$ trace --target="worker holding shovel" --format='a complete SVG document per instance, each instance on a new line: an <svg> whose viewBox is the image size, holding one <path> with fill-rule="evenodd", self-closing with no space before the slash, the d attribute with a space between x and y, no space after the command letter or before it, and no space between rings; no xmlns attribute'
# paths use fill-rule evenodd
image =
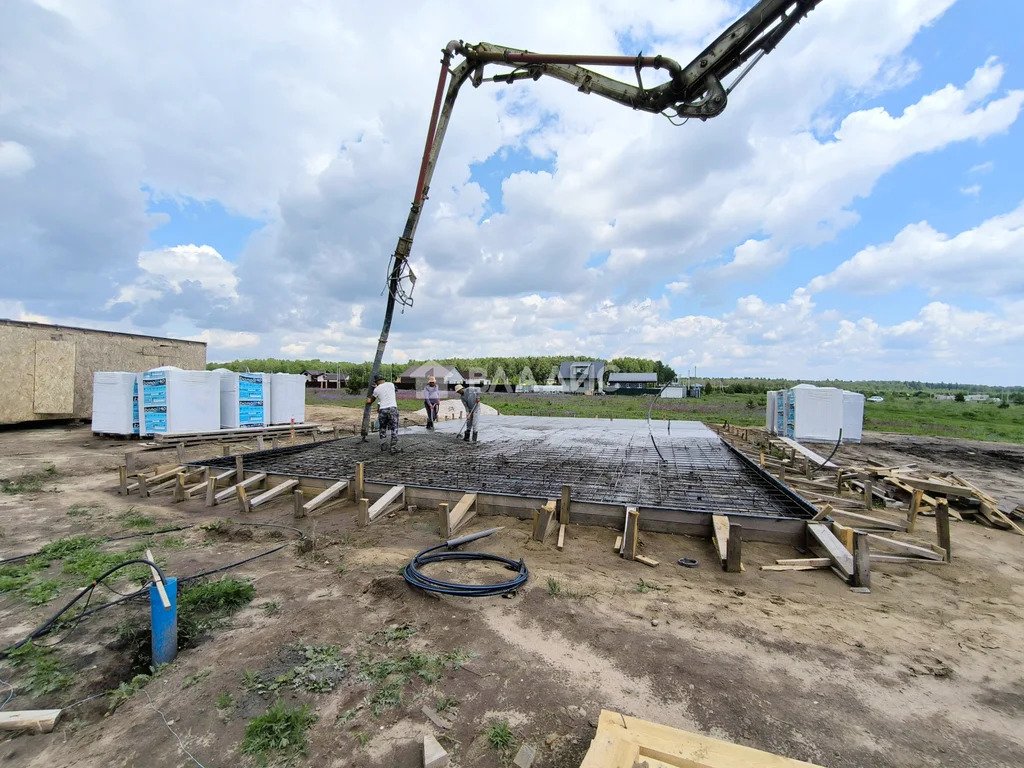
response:
<svg viewBox="0 0 1024 768"><path fill-rule="evenodd" d="M466 421L464 427L465 432L463 438L467 442L471 440L470 434L472 433L472 442L477 442L477 431L479 419L480 397L480 390L476 387L471 387L467 388L460 384L456 386L455 390L459 395L465 409L466 417Z"/></svg>
<svg viewBox="0 0 1024 768"><path fill-rule="evenodd" d="M390 450L392 454L399 453L398 440L399 418L395 385L387 381L383 375L377 375L374 380L376 385L371 396L366 399L367 404L371 404L374 400L378 400L378 416L381 453L387 449L386 438L389 429L391 434L390 443Z"/></svg>
<svg viewBox="0 0 1024 768"><path fill-rule="evenodd" d="M427 384L424 388L424 401L427 420L426 430L434 430L434 423L438 417L440 402L439 390L434 376L430 376Z"/></svg>

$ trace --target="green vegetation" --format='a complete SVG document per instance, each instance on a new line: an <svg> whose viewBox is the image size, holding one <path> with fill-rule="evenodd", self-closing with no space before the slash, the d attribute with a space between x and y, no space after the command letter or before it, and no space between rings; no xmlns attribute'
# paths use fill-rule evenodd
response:
<svg viewBox="0 0 1024 768"><path fill-rule="evenodd" d="M205 668L193 675L188 676L183 679L181 687L185 689L189 688L200 682L211 675L213 670L209 668Z"/></svg>
<svg viewBox="0 0 1024 768"><path fill-rule="evenodd" d="M188 586L180 594L178 600L179 611L187 613L198 613L222 615L232 613L247 605L255 597L255 588L249 581L236 579L225 578L220 580L206 582Z"/></svg>
<svg viewBox="0 0 1024 768"><path fill-rule="evenodd" d="M73 505L68 509L67 514L70 517L78 517L91 516L91 512L94 510L102 509L102 506L98 504L86 504L82 505Z"/></svg>
<svg viewBox="0 0 1024 768"><path fill-rule="evenodd" d="M136 693L147 685L156 675L155 671L153 674L138 674L132 677L130 681L122 681L117 687L108 692L110 699L108 707L108 712L113 712Z"/></svg>
<svg viewBox="0 0 1024 768"><path fill-rule="evenodd" d="M640 579L634 587L635 591L642 593L647 593L653 591L665 591L666 588L655 583L646 581L644 579Z"/></svg>
<svg viewBox="0 0 1024 768"><path fill-rule="evenodd" d="M259 606L265 616L270 617L277 615L280 611L280 603L275 601L268 601Z"/></svg>
<svg viewBox="0 0 1024 768"><path fill-rule="evenodd" d="M234 708L235 703L232 694L225 692L221 692L217 694L215 701L216 708L219 710L230 710Z"/></svg>
<svg viewBox="0 0 1024 768"><path fill-rule="evenodd" d="M459 704L459 700L452 696L442 696L437 699L435 705L435 709L439 714L456 708Z"/></svg>
<svg viewBox="0 0 1024 768"><path fill-rule="evenodd" d="M272 679L268 679L259 673L252 670L244 670L242 679L243 687L248 691L264 697L276 693L284 686L290 686L292 690L310 693L324 693L332 691L340 681L347 674L348 662L341 657L339 646L333 645L316 646L304 645L296 645L289 648L289 652L300 655L303 660L288 671Z"/></svg>
<svg viewBox="0 0 1024 768"><path fill-rule="evenodd" d="M503 754L510 754L515 745L515 739L506 719L491 724L484 731L489 746L494 750Z"/></svg>
<svg viewBox="0 0 1024 768"><path fill-rule="evenodd" d="M369 638L369 642L375 644L382 644L390 647L398 642L403 641L416 634L419 630L414 626L407 623L401 624L394 624L373 633Z"/></svg>
<svg viewBox="0 0 1024 768"><path fill-rule="evenodd" d="M5 661L15 672L25 672L27 689L32 696L36 697L66 689L71 685L73 679L69 668L53 654L53 648L37 645L33 642L29 642L8 654Z"/></svg>
<svg viewBox="0 0 1024 768"><path fill-rule="evenodd" d="M271 757L289 760L307 752L307 730L317 720L316 715L312 714L308 705L289 707L279 700L265 714L252 719L246 726L245 734L241 747L243 753L255 757L260 765L266 765Z"/></svg>
<svg viewBox="0 0 1024 768"><path fill-rule="evenodd" d="M55 465L47 463L42 472L25 473L13 479L7 478L0 478L0 492L12 495L42 492L45 483L52 481L58 474Z"/></svg>
<svg viewBox="0 0 1024 768"><path fill-rule="evenodd" d="M555 579L549 577L547 580L547 591L549 596L557 597L561 594L562 590L561 584Z"/></svg>
<svg viewBox="0 0 1024 768"><path fill-rule="evenodd" d="M139 513L133 505L120 518L122 528L143 530L151 528L155 526L154 520Z"/></svg>

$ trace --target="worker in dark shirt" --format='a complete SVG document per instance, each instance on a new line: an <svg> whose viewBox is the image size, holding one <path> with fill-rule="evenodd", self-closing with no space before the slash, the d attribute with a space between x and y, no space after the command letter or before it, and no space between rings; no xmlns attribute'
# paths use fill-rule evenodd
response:
<svg viewBox="0 0 1024 768"><path fill-rule="evenodd" d="M461 385L457 385L455 390L459 395L465 409L466 417L464 441L477 441L477 434L479 418L480 396L480 390L476 387L465 387ZM472 431L472 439L470 436Z"/></svg>

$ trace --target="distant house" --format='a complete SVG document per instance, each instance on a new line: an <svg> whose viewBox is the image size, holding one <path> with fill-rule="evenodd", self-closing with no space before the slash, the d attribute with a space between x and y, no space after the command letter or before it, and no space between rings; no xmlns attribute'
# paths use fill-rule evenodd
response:
<svg viewBox="0 0 1024 768"><path fill-rule="evenodd" d="M396 386L400 389L422 391L431 376L435 377L438 387L443 390L453 389L455 385L466 383L466 379L457 368L431 362L410 366L399 376Z"/></svg>
<svg viewBox="0 0 1024 768"><path fill-rule="evenodd" d="M608 390L633 389L652 389L657 388L657 373L611 373L608 377Z"/></svg>
<svg viewBox="0 0 1024 768"><path fill-rule="evenodd" d="M349 379L349 375L342 373L341 374L315 370L305 370L301 372L306 378L306 386L312 388L325 388L339 389L347 386Z"/></svg>
<svg viewBox="0 0 1024 768"><path fill-rule="evenodd" d="M989 395L981 394L977 394L973 395L967 395L964 397L965 402L986 402L992 399Z"/></svg>
<svg viewBox="0 0 1024 768"><path fill-rule="evenodd" d="M948 395L936 394L934 399L941 401L952 401L955 399L955 395Z"/></svg>
<svg viewBox="0 0 1024 768"><path fill-rule="evenodd" d="M875 403L884 402L884 397L876 395L868 398L867 399L868 402L873 402Z"/></svg>
<svg viewBox="0 0 1024 768"><path fill-rule="evenodd" d="M603 392L603 386L605 363L595 361L563 361L559 368L559 382L565 392L573 393L592 392Z"/></svg>

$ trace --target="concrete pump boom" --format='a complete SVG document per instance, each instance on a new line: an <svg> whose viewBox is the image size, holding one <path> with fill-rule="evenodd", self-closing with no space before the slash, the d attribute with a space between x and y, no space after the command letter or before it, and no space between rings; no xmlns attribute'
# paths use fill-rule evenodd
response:
<svg viewBox="0 0 1024 768"><path fill-rule="evenodd" d="M486 43L472 45L453 40L444 49L421 165L411 209L388 268L386 311L372 369L368 395L372 393L375 377L379 374L396 303L411 307L415 277L408 266L412 243L456 98L467 78L476 88L485 81L510 84L520 80L538 80L545 75L565 82L586 94L593 93L637 110L661 114L673 122L694 117L705 120L724 111L730 93L762 56L770 52L821 0L761 0L684 67L664 56L619 56L542 54ZM584 65L634 68L638 84L632 85L584 68ZM643 69L665 69L670 80L649 89L643 86ZM360 431L364 440L368 436L371 404L366 402ZM511 71L484 77L487 65L506 67ZM723 81L739 68L744 67L727 86ZM452 68L452 58L461 55L462 61Z"/></svg>

